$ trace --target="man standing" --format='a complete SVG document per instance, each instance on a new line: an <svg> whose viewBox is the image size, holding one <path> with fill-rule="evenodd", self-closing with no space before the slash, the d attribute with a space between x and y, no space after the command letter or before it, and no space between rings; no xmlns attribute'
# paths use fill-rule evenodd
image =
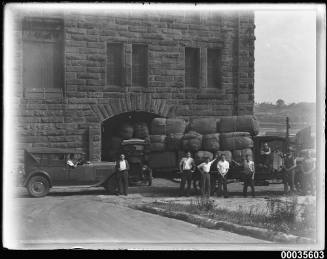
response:
<svg viewBox="0 0 327 259"><path fill-rule="evenodd" d="M187 181L187 187L186 196L188 196L190 195L190 191L192 178L192 174L195 167L195 163L192 157L190 152L186 152L186 157L183 157L180 162L179 167L181 174L180 197L181 195L182 197L185 193L185 184Z"/></svg>
<svg viewBox="0 0 327 259"><path fill-rule="evenodd" d="M206 195L208 199L210 196L210 174L210 168L212 164L216 159L215 159L211 161L210 160L209 158L206 158L204 162L197 166L201 173L201 193L203 198Z"/></svg>
<svg viewBox="0 0 327 259"><path fill-rule="evenodd" d="M148 186L151 186L152 184L152 170L147 163L144 163L142 167L142 178L143 182L148 182Z"/></svg>
<svg viewBox="0 0 327 259"><path fill-rule="evenodd" d="M217 196L221 196L222 188L223 185L224 198L226 198L228 197L227 190L227 175L229 168L229 163L226 159L224 154L221 155L221 159L217 164L217 168L219 173L218 176L218 192Z"/></svg>
<svg viewBox="0 0 327 259"><path fill-rule="evenodd" d="M284 188L284 194L287 194L288 192L288 187L290 187L291 194L292 193L294 193L294 178L295 174L296 162L291 152L289 150L284 159L284 172L283 176Z"/></svg>
<svg viewBox="0 0 327 259"><path fill-rule="evenodd" d="M305 195L309 193L307 192L310 191L310 194L313 195L314 193L313 183L314 179L315 163L315 162L311 157L310 153L308 151L305 155L305 157L302 163L301 170L303 174L303 181L302 179L303 190Z"/></svg>
<svg viewBox="0 0 327 259"><path fill-rule="evenodd" d="M250 155L247 154L243 164L244 179L243 196L246 197L247 197L247 190L249 185L251 188L252 193L252 197L255 197L254 181L255 167L254 162L250 159Z"/></svg>
<svg viewBox="0 0 327 259"><path fill-rule="evenodd" d="M265 142L261 151L262 162L264 166L265 167L269 169L270 169L271 166L270 163L271 150L267 142Z"/></svg>
<svg viewBox="0 0 327 259"><path fill-rule="evenodd" d="M121 153L120 158L117 162L116 160L116 165L117 177L119 194L122 195L126 195L127 197L128 185L128 176L129 164L127 160L125 159L125 155Z"/></svg>
<svg viewBox="0 0 327 259"><path fill-rule="evenodd" d="M213 163L211 164L210 169L210 177L211 191L210 191L213 196L216 188L216 185L218 177L217 164L219 160L219 154L218 151L215 155L215 159Z"/></svg>

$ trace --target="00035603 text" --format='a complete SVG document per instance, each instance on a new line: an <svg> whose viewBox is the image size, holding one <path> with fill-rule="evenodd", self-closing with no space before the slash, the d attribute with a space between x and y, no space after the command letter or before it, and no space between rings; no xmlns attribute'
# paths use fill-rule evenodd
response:
<svg viewBox="0 0 327 259"><path fill-rule="evenodd" d="M324 251L282 251L281 254L281 258L292 258L307 259L311 259L324 258Z"/></svg>

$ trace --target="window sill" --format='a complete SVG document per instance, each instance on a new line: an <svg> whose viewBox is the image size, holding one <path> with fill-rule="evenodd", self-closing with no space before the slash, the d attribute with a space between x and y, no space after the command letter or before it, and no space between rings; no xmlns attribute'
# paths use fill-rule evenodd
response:
<svg viewBox="0 0 327 259"><path fill-rule="evenodd" d="M24 98L27 99L44 99L51 98L56 99L54 98L62 99L63 97L63 89L57 88L33 88L29 89L24 89Z"/></svg>

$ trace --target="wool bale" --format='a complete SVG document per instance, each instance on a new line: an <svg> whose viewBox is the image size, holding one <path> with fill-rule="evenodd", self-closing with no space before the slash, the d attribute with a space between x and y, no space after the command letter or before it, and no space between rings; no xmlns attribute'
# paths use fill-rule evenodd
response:
<svg viewBox="0 0 327 259"><path fill-rule="evenodd" d="M124 139L129 139L133 137L134 129L132 125L128 123L124 123L120 126L119 131L119 136L123 138Z"/></svg>
<svg viewBox="0 0 327 259"><path fill-rule="evenodd" d="M222 117L220 120L218 130L220 133L231 132L248 132L253 136L258 134L259 132L259 124L255 116L249 115L246 115L242 116L230 116Z"/></svg>
<svg viewBox="0 0 327 259"><path fill-rule="evenodd" d="M153 151L165 151L166 149L166 136L164 135L150 135L150 150Z"/></svg>
<svg viewBox="0 0 327 259"><path fill-rule="evenodd" d="M202 145L202 135L194 131L191 131L183 135L182 140L182 149L185 151L198 151L201 149Z"/></svg>
<svg viewBox="0 0 327 259"><path fill-rule="evenodd" d="M166 147L165 143L151 143L150 146L150 150L153 151L165 151Z"/></svg>
<svg viewBox="0 0 327 259"><path fill-rule="evenodd" d="M165 143L166 139L166 135L150 135L150 142L153 143Z"/></svg>
<svg viewBox="0 0 327 259"><path fill-rule="evenodd" d="M151 152L149 155L149 165L152 169L171 168L175 168L178 166L176 154L175 152L167 151L165 152Z"/></svg>
<svg viewBox="0 0 327 259"><path fill-rule="evenodd" d="M134 126L134 137L136 138L145 139L149 136L149 132L148 125L146 123L138 122L140 123L135 123Z"/></svg>
<svg viewBox="0 0 327 259"><path fill-rule="evenodd" d="M203 135L202 142L202 149L206 151L215 152L219 150L220 148L220 144L219 135L221 134L217 133L213 133L215 134L209 134Z"/></svg>
<svg viewBox="0 0 327 259"><path fill-rule="evenodd" d="M181 144L183 135L182 133L170 133L172 134L168 134L166 140L166 144L167 150L173 151L182 149L181 148Z"/></svg>
<svg viewBox="0 0 327 259"><path fill-rule="evenodd" d="M203 162L208 158L211 160L213 159L213 153L206 151L197 151L194 156L195 162L197 165Z"/></svg>
<svg viewBox="0 0 327 259"><path fill-rule="evenodd" d="M228 133L224 133L220 134L220 137L251 137L250 133L246 132L230 132Z"/></svg>
<svg viewBox="0 0 327 259"><path fill-rule="evenodd" d="M220 136L220 148L223 150L233 150L249 148L253 148L253 141L251 137L252 136L248 136L244 133L236 133L232 132L234 133L222 133Z"/></svg>
<svg viewBox="0 0 327 259"><path fill-rule="evenodd" d="M227 150L223 151L217 151L217 153L219 157L223 154L224 154L227 161L231 162L232 160L232 155L231 151L226 151Z"/></svg>
<svg viewBox="0 0 327 259"><path fill-rule="evenodd" d="M186 124L185 120L181 119L171 118L167 119L165 118L154 118L151 123L151 134L156 135L165 135L173 133L183 133L185 132Z"/></svg>
<svg viewBox="0 0 327 259"><path fill-rule="evenodd" d="M195 118L191 119L190 123L188 126L188 131L195 131L203 135L217 133L217 125L219 121L219 119L214 117L210 117L208 118Z"/></svg>
<svg viewBox="0 0 327 259"><path fill-rule="evenodd" d="M247 149L237 150L233 150L232 153L233 160L234 160L239 163L241 163L246 157L246 155L250 155L250 158L253 159L253 153L252 149L248 148Z"/></svg>

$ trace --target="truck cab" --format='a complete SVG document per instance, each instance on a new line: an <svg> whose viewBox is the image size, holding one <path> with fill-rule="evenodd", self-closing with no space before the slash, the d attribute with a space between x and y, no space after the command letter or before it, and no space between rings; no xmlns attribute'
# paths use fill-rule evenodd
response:
<svg viewBox="0 0 327 259"><path fill-rule="evenodd" d="M278 179L282 179L282 170L283 162L282 155L287 152L287 143L286 138L278 136L259 136L261 135L253 137L254 144L253 151L253 160L256 166L255 179L259 181L263 180ZM228 177L228 178L233 179L242 179L242 167L238 165L232 164ZM261 153L261 151L265 143L267 143L271 151L270 156L269 154L266 161Z"/></svg>

